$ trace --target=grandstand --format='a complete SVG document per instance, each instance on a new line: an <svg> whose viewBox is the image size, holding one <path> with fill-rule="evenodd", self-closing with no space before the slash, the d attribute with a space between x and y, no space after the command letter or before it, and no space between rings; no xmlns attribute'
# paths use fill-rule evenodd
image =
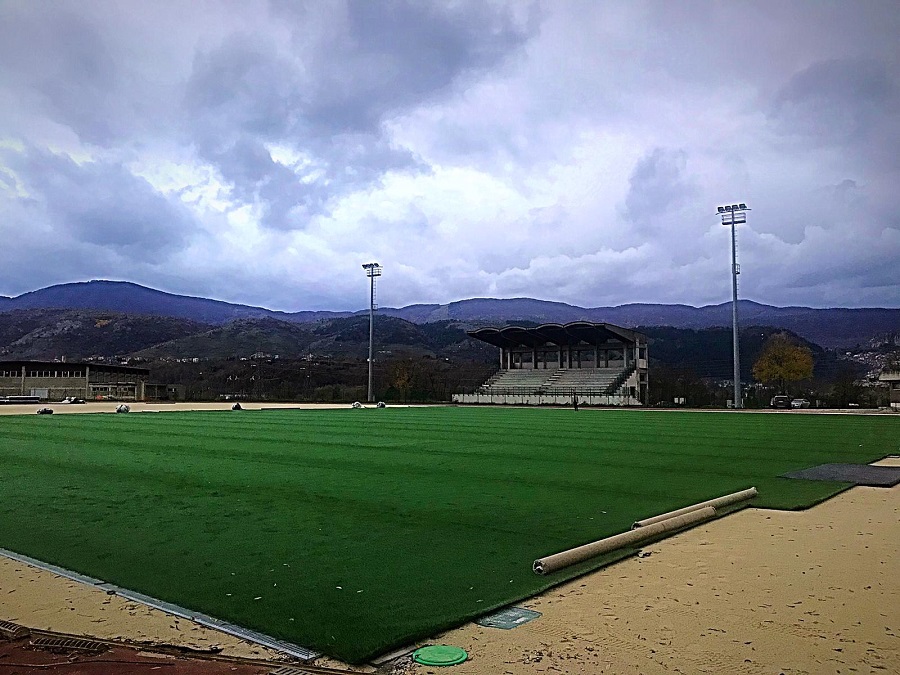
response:
<svg viewBox="0 0 900 675"><path fill-rule="evenodd" d="M604 323L574 322L566 324L545 324L532 328L515 327L483 328L467 332L471 336L499 348L500 369L474 392L453 394L453 401L460 403L488 403L538 405L545 404L570 404L576 399L584 405L641 405L647 402L648 362L647 337L632 330Z"/></svg>

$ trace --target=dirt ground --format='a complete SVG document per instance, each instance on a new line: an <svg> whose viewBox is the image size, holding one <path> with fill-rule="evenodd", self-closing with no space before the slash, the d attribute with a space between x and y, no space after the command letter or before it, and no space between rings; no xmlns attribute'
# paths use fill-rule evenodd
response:
<svg viewBox="0 0 900 675"><path fill-rule="evenodd" d="M73 635L93 636L102 639L177 645L199 650L221 648L223 654L248 658L279 659L281 654L238 639L225 633L209 629L195 623L106 592L100 589L0 556L0 618L34 629L48 630Z"/></svg>
<svg viewBox="0 0 900 675"><path fill-rule="evenodd" d="M463 646L471 656L466 663L446 669L417 666L407 657L382 668L381 672L521 675L535 673L788 673L900 672L900 486L889 489L856 487L804 513L748 509L648 546L641 555L572 581L518 605L541 613L540 618L509 631L468 624L427 642ZM0 618L33 628L108 639L171 644L200 649L222 647L222 654L255 659L279 659L277 653L82 584L0 557ZM73 407L85 411L113 411L116 404L90 404ZM193 409L227 409L231 404L200 404ZM322 658L316 665L342 669L347 666ZM13 663L0 652L0 675L11 671L4 663ZM900 458L889 458L878 464L900 466ZM1 413L22 406L0 406ZM372 673L372 667L353 669Z"/></svg>

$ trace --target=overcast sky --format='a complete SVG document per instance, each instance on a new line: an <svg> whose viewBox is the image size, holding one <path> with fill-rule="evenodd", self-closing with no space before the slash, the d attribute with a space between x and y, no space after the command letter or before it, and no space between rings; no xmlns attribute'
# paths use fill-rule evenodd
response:
<svg viewBox="0 0 900 675"><path fill-rule="evenodd" d="M900 5L895 1L574 1L178 0L0 0L0 294L13 295L52 284L98 278L132 281L164 290L286 310L363 308L369 299L362 263L378 260L384 267L378 302L391 307L481 297L533 297L590 306L643 302L706 304L730 300L730 238L716 215L716 206L742 200L753 209L738 233L741 297L775 305L900 307Z"/></svg>

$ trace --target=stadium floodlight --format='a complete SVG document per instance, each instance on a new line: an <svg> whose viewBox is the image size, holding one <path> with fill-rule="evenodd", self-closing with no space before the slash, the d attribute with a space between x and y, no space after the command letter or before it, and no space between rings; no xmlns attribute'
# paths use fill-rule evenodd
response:
<svg viewBox="0 0 900 675"><path fill-rule="evenodd" d="M740 380L740 365L738 319L738 285L737 280L740 268L736 261L736 236L735 225L746 223L746 216L744 212L750 210L744 203L729 205L717 207L717 212L721 217L722 225L730 225L731 229L732 259L732 282L733 300L732 307L733 329L733 350L734 408L742 408L742 402Z"/></svg>
<svg viewBox="0 0 900 675"><path fill-rule="evenodd" d="M368 377L368 402L374 402L373 372L374 354L373 350L374 326L375 298L375 282L377 277L381 276L382 272L382 267L378 262L362 264L362 268L366 270L366 275L370 279L369 338Z"/></svg>

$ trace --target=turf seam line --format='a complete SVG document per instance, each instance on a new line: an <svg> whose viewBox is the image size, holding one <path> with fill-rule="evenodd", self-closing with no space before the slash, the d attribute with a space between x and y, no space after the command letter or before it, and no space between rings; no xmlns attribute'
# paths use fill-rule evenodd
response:
<svg viewBox="0 0 900 675"><path fill-rule="evenodd" d="M0 548L0 555L9 559L35 567L83 584L112 592L128 600L142 604L197 623L202 625L289 655L302 660L311 660L319 656L318 652L230 623L202 613L192 611L182 607L85 575L11 551Z"/></svg>

